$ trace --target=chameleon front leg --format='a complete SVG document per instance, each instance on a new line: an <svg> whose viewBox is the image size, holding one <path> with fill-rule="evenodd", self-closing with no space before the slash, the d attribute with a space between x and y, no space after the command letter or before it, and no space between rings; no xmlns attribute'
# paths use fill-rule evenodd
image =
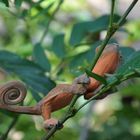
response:
<svg viewBox="0 0 140 140"><path fill-rule="evenodd" d="M51 129L52 127L58 124L58 120L53 118L51 118L51 111L52 113L51 105L48 101L47 103L44 103L41 108L42 110L42 116L44 119L44 128L47 130Z"/></svg>
<svg viewBox="0 0 140 140"><path fill-rule="evenodd" d="M89 92L91 93L88 93L84 95L84 99L86 99L87 100L96 95L97 94L93 92ZM104 94L99 96L94 99L97 100L105 98L108 94L109 93L104 93Z"/></svg>

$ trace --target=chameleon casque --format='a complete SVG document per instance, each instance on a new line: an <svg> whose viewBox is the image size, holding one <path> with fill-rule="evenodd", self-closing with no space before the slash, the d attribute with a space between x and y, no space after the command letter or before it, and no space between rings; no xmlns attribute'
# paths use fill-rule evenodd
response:
<svg viewBox="0 0 140 140"><path fill-rule="evenodd" d="M59 84L48 93L46 97L45 97L34 106L33 107L23 106L17 106L17 103L18 104L24 100L26 96L26 90L25 86L21 83L17 81L13 81L6 84L0 87L0 107L1 109L5 109L9 111L26 114L35 115L41 115L44 119L44 125L45 129L48 129L58 124L58 120L53 118L51 118L51 113L60 109L66 106L70 103L72 99L75 94L79 94L83 95L85 99L90 99L94 94L95 96L94 92L101 84L101 83L93 78L86 76L86 74L84 74L80 76L76 78L75 78L72 84ZM106 73L110 73L109 74L113 73L116 69L118 65L120 60L120 56L117 45L113 44L109 44L111 45L107 45L101 56L97 62L93 70L92 71L97 74L101 76L105 76ZM95 50L98 51L98 48Z"/></svg>

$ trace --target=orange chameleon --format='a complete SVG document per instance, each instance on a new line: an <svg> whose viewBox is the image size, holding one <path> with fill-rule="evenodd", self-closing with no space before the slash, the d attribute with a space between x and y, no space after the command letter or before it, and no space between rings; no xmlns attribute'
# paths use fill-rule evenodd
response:
<svg viewBox="0 0 140 140"><path fill-rule="evenodd" d="M90 77L89 78L85 75L82 75L75 79L72 84L59 84L49 92L47 96L45 97L36 105L32 107L24 106L16 106L17 103L19 103L24 100L24 99L26 95L26 89L22 83L18 82L10 82L0 87L0 107L1 109L5 109L14 112L21 113L35 115L41 115L44 119L44 127L47 129L52 128L53 126L58 124L58 120L51 118L51 113L60 109L70 104L70 103L72 99L75 94L80 94L84 95L84 98L87 99L91 98L94 94L94 91L101 85L100 82ZM103 52L97 63L92 71L97 74L101 76L105 76L106 73L113 73L116 69L118 65L120 59L120 55L118 49L118 47L114 44L109 44L111 45L107 45L107 46Z"/></svg>

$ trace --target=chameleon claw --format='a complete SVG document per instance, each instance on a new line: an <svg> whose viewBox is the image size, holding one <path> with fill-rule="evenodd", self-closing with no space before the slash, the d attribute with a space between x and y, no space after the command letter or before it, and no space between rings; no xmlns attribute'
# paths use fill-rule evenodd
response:
<svg viewBox="0 0 140 140"><path fill-rule="evenodd" d="M59 123L60 122L56 119L52 118L49 119L44 121L44 128L47 130L49 130L53 127L58 125Z"/></svg>

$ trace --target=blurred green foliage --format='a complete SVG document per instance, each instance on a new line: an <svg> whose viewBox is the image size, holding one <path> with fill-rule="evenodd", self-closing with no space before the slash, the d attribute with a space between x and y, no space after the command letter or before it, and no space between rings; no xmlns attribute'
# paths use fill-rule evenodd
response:
<svg viewBox="0 0 140 140"><path fill-rule="evenodd" d="M7 0L0 0L0 65L1 69L0 74L1 83L4 83L10 80L21 80L28 86L28 95L23 105L33 105L43 97L54 87L56 83L65 82L71 82L73 78L83 73L83 71L79 68L88 68L92 63L96 47L101 44L102 40L101 36L107 28L109 15L98 16L91 12L88 3L83 0L72 1L70 0L65 1L61 0L17 0L13 1ZM140 83L139 79L133 79L123 83L118 88L119 92L104 99L94 104L92 104L82 109L76 117L67 121L65 126L62 130L58 131L52 139L57 140L67 139L74 140L113 140L117 139L124 140L140 140L140 114L139 110L140 106L139 90ZM42 118L33 116L19 115L16 123L9 134L8 140L40 140L45 133L42 127ZM139 56L140 52L135 52L133 48L127 47L120 47L120 51L123 57L122 64L117 72L123 75L130 72L134 72L135 68L139 69ZM123 46L127 45L128 46L136 41L140 40L139 26L140 20L135 21L126 21L124 28L120 32L126 35L123 41L124 42ZM10 124L17 115L4 111L0 111L0 134L3 135L7 130ZM65 113L65 108L53 114L58 118ZM110 42L120 43L116 36L114 36ZM117 13L113 20L117 21L120 17ZM81 98L77 104L80 104L84 101ZM79 138L85 133L85 138ZM87 116L88 109L91 115Z"/></svg>

